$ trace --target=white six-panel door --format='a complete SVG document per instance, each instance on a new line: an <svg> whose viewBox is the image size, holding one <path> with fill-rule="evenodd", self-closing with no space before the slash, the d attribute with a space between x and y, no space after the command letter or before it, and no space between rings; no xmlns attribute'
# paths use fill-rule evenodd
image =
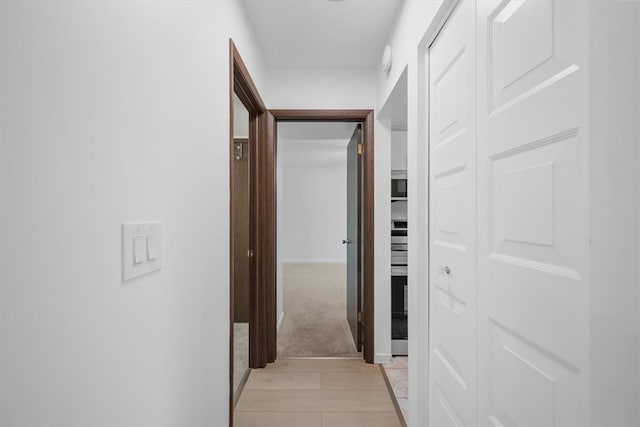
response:
<svg viewBox="0 0 640 427"><path fill-rule="evenodd" d="M460 4L430 49L429 83L430 87L430 301L430 425L474 425L476 418L476 184L475 3L468 1Z"/></svg>
<svg viewBox="0 0 640 427"><path fill-rule="evenodd" d="M478 423L499 426L587 425L589 332L588 229L587 87L588 45L588 4L583 1L530 0L526 1L483 1L477 1L478 49L478 294Z"/></svg>
<svg viewBox="0 0 640 427"><path fill-rule="evenodd" d="M580 1L528 0L462 0L429 50L430 242L430 425L540 426L588 424L589 311L588 168L588 3Z"/></svg>

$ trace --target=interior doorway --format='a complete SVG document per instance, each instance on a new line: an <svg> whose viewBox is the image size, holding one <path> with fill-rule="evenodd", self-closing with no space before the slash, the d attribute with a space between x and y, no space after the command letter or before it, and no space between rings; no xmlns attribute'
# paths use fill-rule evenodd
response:
<svg viewBox="0 0 640 427"><path fill-rule="evenodd" d="M273 189L258 179L259 173L272 157L268 149L269 114L251 77L234 43L229 40L230 64L229 107L230 117L229 144L228 148L230 197L229 202L229 222L230 226L229 245L230 278L229 285L229 426L233 425L234 407L241 393L251 368L260 368L275 360L275 341L268 339L272 335L270 326L267 296L272 288L275 294L275 273L270 279L271 261L270 255L275 249L275 237L270 233L271 223L264 201Z"/></svg>
<svg viewBox="0 0 640 427"><path fill-rule="evenodd" d="M246 382L249 372L249 339L252 277L250 252L252 248L251 235L251 220L252 210L251 195L252 145L253 141L249 138L249 129L250 117L247 109L234 92L233 97L234 110L233 121L233 135L231 169L231 220L233 252L232 256L233 288L233 389L234 402L238 400L242 385Z"/></svg>
<svg viewBox="0 0 640 427"><path fill-rule="evenodd" d="M358 183L359 159L357 146L361 131L361 124L352 122L284 122L278 124L277 183L277 238L278 244L277 267L278 357L360 357L360 338L357 318L361 305L358 299L358 253L357 249L358 201Z"/></svg>
<svg viewBox="0 0 640 427"><path fill-rule="evenodd" d="M409 177L408 155L408 72L405 67L379 114L379 122L390 135L390 154L389 175L391 191L389 195L390 215L390 275L388 280L391 306L391 362L383 365L385 375L391 387L398 407L406 423L408 423L409 399L409 343L415 336L409 336L409 320L414 320L418 310L409 310L410 300L416 298L417 287L414 273L418 267L417 262L409 262L410 257L415 261L416 233L415 215L409 220L409 204L416 205L417 199L411 191L415 185L415 169Z"/></svg>
<svg viewBox="0 0 640 427"><path fill-rule="evenodd" d="M373 217L373 112L369 110L272 110L274 130L271 142L275 153L278 149L278 125L286 122L293 123L310 122L318 124L330 122L349 123L355 126L351 139L355 159L360 159L356 164L357 171L355 175L356 183L353 190L356 195L350 198L357 211L352 229L352 237L345 236L344 240L346 248L353 246L356 260L352 282L353 296L351 305L347 304L351 319L349 330L354 337L355 350L362 350L362 355L367 363L373 363L374 355L374 327L373 314L374 310L373 271ZM275 215L277 208L277 202L273 205ZM266 173L265 179L270 179L270 175ZM276 170L272 172L275 179ZM278 247L283 243L278 241ZM273 305L276 310L276 300Z"/></svg>

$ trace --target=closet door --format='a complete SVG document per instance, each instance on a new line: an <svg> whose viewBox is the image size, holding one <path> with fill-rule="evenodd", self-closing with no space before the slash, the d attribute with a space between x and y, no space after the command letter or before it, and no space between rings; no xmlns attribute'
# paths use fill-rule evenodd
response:
<svg viewBox="0 0 640 427"><path fill-rule="evenodd" d="M430 49L429 83L430 87L430 283L430 424L440 426L476 425L476 179L475 16L475 2L462 0Z"/></svg>
<svg viewBox="0 0 640 427"><path fill-rule="evenodd" d="M531 425L587 425L589 346L588 208L587 95L588 2L540 0L518 1L487 1L478 2L478 229L478 423L498 426Z"/></svg>

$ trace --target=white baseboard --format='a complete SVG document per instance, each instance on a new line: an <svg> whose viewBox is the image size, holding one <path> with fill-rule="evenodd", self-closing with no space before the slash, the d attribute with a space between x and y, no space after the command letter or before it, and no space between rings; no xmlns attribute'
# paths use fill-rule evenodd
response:
<svg viewBox="0 0 640 427"><path fill-rule="evenodd" d="M279 316L277 323L277 332L279 335L279 332L284 320L284 311L282 311Z"/></svg>
<svg viewBox="0 0 640 427"><path fill-rule="evenodd" d="M391 354L376 354L374 357L374 363L377 364L386 364L390 363L394 360L393 359Z"/></svg>
<svg viewBox="0 0 640 427"><path fill-rule="evenodd" d="M284 260L282 264L346 264L346 259L313 259L309 260L297 259L291 260Z"/></svg>

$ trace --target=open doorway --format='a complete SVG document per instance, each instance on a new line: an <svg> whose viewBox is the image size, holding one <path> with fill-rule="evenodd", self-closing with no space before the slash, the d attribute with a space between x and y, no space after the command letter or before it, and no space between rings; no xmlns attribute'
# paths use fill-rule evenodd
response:
<svg viewBox="0 0 640 427"><path fill-rule="evenodd" d="M391 304L391 348L392 358L391 362L383 365L385 374L405 423L408 423L409 392L409 340L413 338L409 336L409 317L416 315L409 310L410 300L415 294L415 289L410 289L409 282L416 282L409 276L409 243L415 236L415 225L410 222L408 206L417 200L410 200L409 186L414 185L408 173L408 81L407 69L404 69L381 111L379 119L390 135L390 186L389 203L391 216L390 243L390 268L389 289ZM412 266L414 272L417 266Z"/></svg>
<svg viewBox="0 0 640 427"><path fill-rule="evenodd" d="M230 234L229 239L230 272L229 291L229 400L230 426L233 425L234 408L242 391L251 368L262 368L275 359L275 339L272 346L268 345L271 334L275 335L275 325L269 319L268 301L264 296L273 293L275 298L275 262L271 262L269 253L275 250L275 238L268 232L271 228L271 216L264 213L264 199L274 192L274 188L270 188L258 179L259 171L269 162L268 113L243 61L232 40L230 40L230 74L229 99L230 135L228 148L230 188L229 211ZM273 279L269 280L269 270L272 263Z"/></svg>
<svg viewBox="0 0 640 427"><path fill-rule="evenodd" d="M277 264L278 357L361 357L357 320L360 304L357 287L358 279L357 235L358 213L358 163L357 142L361 125L353 122L285 122L278 124L277 185Z"/></svg>
<svg viewBox="0 0 640 427"><path fill-rule="evenodd" d="M238 400L242 385L246 382L249 372L249 340L251 293L251 259L249 255L252 249L251 240L251 162L252 142L249 137L249 111L234 92L233 97L233 143L232 148L231 171L232 181L231 216L233 252L232 260L233 280L233 387L234 402Z"/></svg>
<svg viewBox="0 0 640 427"><path fill-rule="evenodd" d="M374 205L373 172L374 156L373 133L373 112L369 110L271 110L273 130L270 134L271 151L275 153L278 145L277 130L278 125L287 122L312 122L316 124L330 122L351 123L355 127L347 148L348 158L351 151L355 167L347 169L358 170L351 177L352 195L347 197L347 205L353 207L353 219L350 227L348 222L346 236L339 240L346 245L347 251L357 261L346 264L355 267L347 272L347 290L352 289L346 293L355 297L347 298L347 318L351 334L357 351L362 351L362 355L367 363L374 363L374 270L373 266L374 248ZM265 170L260 177L267 181L276 181L276 161L273 161L274 170ZM274 332L276 332L282 310L276 315L278 305L275 297L273 303L274 321ZM268 199L267 204L275 218L276 213L277 200L273 199L273 206ZM274 223L274 234L277 227ZM282 243L278 241L277 246Z"/></svg>

